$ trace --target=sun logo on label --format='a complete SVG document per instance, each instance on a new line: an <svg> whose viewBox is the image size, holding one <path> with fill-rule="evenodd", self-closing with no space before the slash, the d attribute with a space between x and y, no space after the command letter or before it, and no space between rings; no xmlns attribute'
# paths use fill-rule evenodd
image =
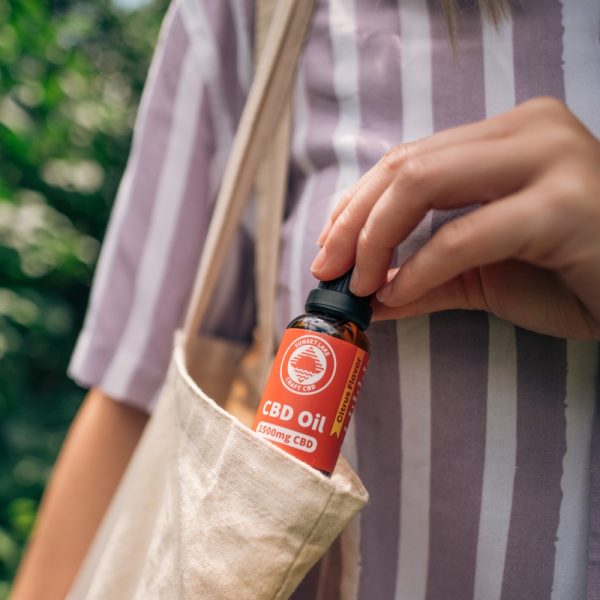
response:
<svg viewBox="0 0 600 600"><path fill-rule="evenodd" d="M318 393L327 387L331 382L335 373L336 361L333 349L329 343L315 335L304 335L293 341L285 351L280 368L280 377L283 384L287 389L297 394L305 395Z"/></svg>
<svg viewBox="0 0 600 600"><path fill-rule="evenodd" d="M296 349L292 354L288 363L288 373L292 379L299 384L310 383L316 383L322 378L325 371L326 363L326 359L324 353L320 350L310 345L309 347Z"/></svg>

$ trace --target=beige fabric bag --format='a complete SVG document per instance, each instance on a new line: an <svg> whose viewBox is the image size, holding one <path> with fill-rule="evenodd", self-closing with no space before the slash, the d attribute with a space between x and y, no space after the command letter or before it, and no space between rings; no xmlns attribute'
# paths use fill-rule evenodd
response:
<svg viewBox="0 0 600 600"><path fill-rule="evenodd" d="M190 365L197 365L196 350L203 351L199 362L205 366L218 347L224 350L219 359L231 363L231 349L221 341L195 343L196 333L201 322L268 139L272 132L272 121L284 105L313 1L278 0L261 59L236 137L209 232L184 330L177 334L169 374L155 410L70 593L69 600L168 600L172 598L253 599L287 598L368 498L364 487L342 458L330 480L263 440L221 408L206 392L221 388L216 370L194 368L195 380L190 374ZM265 364L271 353L274 275L273 249L277 244L277 229L272 218L262 220L261 231L271 230L258 260L262 281L270 285L270 291L259 294L257 353ZM286 140L285 122L274 136Z"/></svg>

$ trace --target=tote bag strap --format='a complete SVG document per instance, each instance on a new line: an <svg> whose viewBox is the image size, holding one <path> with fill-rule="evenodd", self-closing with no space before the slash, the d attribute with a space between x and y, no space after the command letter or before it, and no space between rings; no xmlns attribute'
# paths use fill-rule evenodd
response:
<svg viewBox="0 0 600 600"><path fill-rule="evenodd" d="M250 192L260 163L280 116L291 87L295 64L299 55L315 0L277 0L254 79L246 102L228 161L203 250L183 330L186 356L205 313Z"/></svg>
<svg viewBox="0 0 600 600"><path fill-rule="evenodd" d="M282 109L282 114L261 162L255 179L254 192L257 200L255 258L257 316L254 334L254 350L259 369L255 379L261 391L267 376L275 345L274 318L280 237L287 187L289 145L291 128L291 84ZM276 0L257 0L255 7L255 63L258 63L262 54L269 26L272 21Z"/></svg>

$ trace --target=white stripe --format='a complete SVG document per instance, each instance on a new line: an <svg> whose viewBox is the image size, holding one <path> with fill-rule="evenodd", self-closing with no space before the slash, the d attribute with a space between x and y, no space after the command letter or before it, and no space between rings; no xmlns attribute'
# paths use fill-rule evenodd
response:
<svg viewBox="0 0 600 600"><path fill-rule="evenodd" d="M489 323L489 344L485 458L482 486L482 495L475 569L474 600L496 600L501 596L506 551L512 504L512 495L516 457L516 425L517 421L516 380L516 342L514 326L490 316ZM482 15L482 26L486 112L488 118L515 107L515 96L512 31L512 21L505 21L497 27Z"/></svg>
<svg viewBox="0 0 600 600"><path fill-rule="evenodd" d="M566 440L567 450L563 459L563 475L561 480L562 498L557 536L552 600L567 598L584 598L587 557L586 543L589 531L588 514L589 493L590 439L593 414L594 372L597 359L597 348L594 343L568 342L567 349L568 370L567 375L566 422ZM600 20L600 3L596 0L562 0L563 33L563 62L566 103L575 114L596 136L600 138L600 112L597 101L600 96L600 45L598 41L598 31Z"/></svg>
<svg viewBox="0 0 600 600"><path fill-rule="evenodd" d="M360 549L361 529L360 515L356 515L349 523L341 534L341 557L342 569L340 585L340 600L354 600L358 598L360 581L361 567Z"/></svg>
<svg viewBox="0 0 600 600"><path fill-rule="evenodd" d="M358 470L358 457L357 438L355 420L351 420L344 440L343 449L342 453L350 465L354 470Z"/></svg>
<svg viewBox="0 0 600 600"><path fill-rule="evenodd" d="M515 90L513 52L513 35L512 20L506 20L496 27L486 16L482 14L482 27L486 115L491 117L501 113L515 106Z"/></svg>
<svg viewBox="0 0 600 600"><path fill-rule="evenodd" d="M234 130L231 115L226 109L227 105L220 68L218 52L214 34L205 16L198 0L181 0L182 14L193 51L196 55L196 71L204 81L210 107L211 116L215 129L216 150L212 160L208 195L209 199L215 197L221 182L226 163L233 141Z"/></svg>
<svg viewBox="0 0 600 600"><path fill-rule="evenodd" d="M403 141L407 142L430 135L433 131L432 69L431 60L431 35L428 11L422 0L403 0L399 5L400 33L402 41L401 60Z"/></svg>
<svg viewBox="0 0 600 600"><path fill-rule="evenodd" d="M339 110L339 119L333 134L332 144L338 161L338 175L336 184L337 194L332 195L331 201L333 210L341 192L352 184L358 179L359 173L357 154L357 143L361 122L359 101L358 64L358 56L356 44L356 27L355 0L331 0L329 6L329 36L331 40L333 65L333 86ZM347 434L348 446L356 446L355 429L353 426Z"/></svg>
<svg viewBox="0 0 600 600"><path fill-rule="evenodd" d="M360 515L356 515L349 523L341 535L341 555L342 569L340 585L340 600L354 600L358 598L361 568L360 544L361 534L361 526ZM343 455L354 470L358 471L358 454L356 430L356 420L351 420L343 445Z"/></svg>
<svg viewBox="0 0 600 600"><path fill-rule="evenodd" d="M310 112L305 81L305 70L300 68L295 84L294 90L293 129L292 151L293 157L302 170L305 177L308 177L315 172L315 167L308 154L308 134L309 116Z"/></svg>
<svg viewBox="0 0 600 600"><path fill-rule="evenodd" d="M425 597L429 556L431 445L430 333L428 316L398 321L396 325L400 385L402 458L401 467L399 563L397 569L395 599L400 600L420 600ZM407 0L399 3L399 23L402 42L401 67L403 141L407 142L430 135L433 131L433 112L430 21L428 11L422 0ZM420 224L417 232L395 252L401 261L414 252L431 234L431 215Z"/></svg>
<svg viewBox="0 0 600 600"><path fill-rule="evenodd" d="M177 233L176 228L185 194L185 188L197 127L197 119L202 96L201 80L198 76L197 61L189 50L185 55L173 109L173 120L149 230L137 276L131 314L116 353L105 376L104 386L107 391L121 397L126 394L132 377L140 366L150 333L153 329L154 313L164 293L169 293L163 287L163 280L169 267L169 249L176 239Z"/></svg>
<svg viewBox="0 0 600 600"><path fill-rule="evenodd" d="M396 600L419 600L425 597L427 578L429 547L429 530L431 451L431 411L429 318L424 317L396 321L398 355L400 374L402 462L401 469L401 499L399 557L395 596Z"/></svg>
<svg viewBox="0 0 600 600"><path fill-rule="evenodd" d="M563 38L563 62L566 98L566 103L570 108L596 136L600 138L600 110L599 106L600 90L600 44L598 39L600 23L600 2L596 0L562 0L564 33Z"/></svg>
<svg viewBox="0 0 600 600"><path fill-rule="evenodd" d="M237 56L236 60L237 64L237 69L238 81L241 88L246 93L249 91L253 74L253 51L249 36L249 25L246 20L246 14L244 8L244 3L237 0L229 0L230 9L232 13L236 35Z"/></svg>
<svg viewBox="0 0 600 600"><path fill-rule="evenodd" d="M329 8L329 30L332 43L333 61L333 85L339 108L339 119L333 135L333 146L339 165L337 184L337 193L332 196L332 211L343 192L358 179L359 172L357 153L357 140L360 129L360 116L358 72L358 56L356 44L356 20L354 0L331 0Z"/></svg>
<svg viewBox="0 0 600 600"><path fill-rule="evenodd" d="M332 143L339 167L335 193L331 196L330 213L335 206L344 190L355 182L359 176L357 145L361 122L359 96L358 53L356 43L356 9L354 0L331 0L329 7L329 34L332 45L333 73L333 86L339 109L339 119L333 134ZM356 517L342 536L341 543L342 570L341 577L341 596L343 600L354 600L358 597L361 567L360 544L360 520ZM344 451L351 465L356 469L357 463L357 444L355 427L352 423L345 437Z"/></svg>
<svg viewBox="0 0 600 600"><path fill-rule="evenodd" d="M485 457L474 585L474 600L495 600L501 597L505 558L511 514L517 444L516 436L517 418L517 359L515 330L514 325L490 316L489 323L489 345Z"/></svg>
<svg viewBox="0 0 600 600"><path fill-rule="evenodd" d="M589 519L591 451L592 430L595 408L595 385L597 358L597 344L593 342L583 342L567 341L567 352L566 419L566 452L563 458L563 472L561 480L562 497L557 535L553 587L551 600L584 600L586 596L586 583Z"/></svg>
<svg viewBox="0 0 600 600"><path fill-rule="evenodd" d="M294 121L292 145L292 152L294 160L298 163L305 175L305 186L296 204L296 213L291 234L290 251L289 285L290 293L290 315L299 315L303 313L305 291L302 285L304 275L307 269L303 261L307 247L306 232L308 219L315 183L315 168L307 153L309 109L303 69L296 79L294 99Z"/></svg>
<svg viewBox="0 0 600 600"><path fill-rule="evenodd" d="M316 253L317 247L315 243L310 243L306 238L306 231L314 189L316 181L316 176L307 178L303 191L296 203L296 214L293 224L290 243L290 261L289 278L290 300L290 315L301 315L304 311L304 304L306 291L303 287L303 280L306 280L306 273L309 266L303 262L309 256L310 248L314 248Z"/></svg>
<svg viewBox="0 0 600 600"><path fill-rule="evenodd" d="M112 211L108 230L102 247L102 251L94 275L93 285L88 308L83 329L84 333L78 340L77 345L69 366L69 371L76 375L81 372L88 357L92 336L85 334L86 327L94 322L102 308L101 303L107 292L108 281L112 270L118 245L116 241L121 234L121 228L130 207L129 199L132 191L132 183L139 166L141 150L140 144L145 135L149 123L148 119L149 109L158 82L164 59L167 40L176 14L176 10L170 10L165 19L161 28L160 40L151 63L137 115L132 147L125 171L122 177Z"/></svg>

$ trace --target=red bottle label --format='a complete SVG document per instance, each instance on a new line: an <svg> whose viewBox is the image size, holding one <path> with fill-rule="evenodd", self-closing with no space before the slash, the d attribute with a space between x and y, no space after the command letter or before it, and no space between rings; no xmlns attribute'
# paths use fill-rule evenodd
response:
<svg viewBox="0 0 600 600"><path fill-rule="evenodd" d="M368 353L346 341L326 335L301 329L292 329L285 331L256 415L253 428L257 433L314 468L330 473L334 469L359 391L368 360Z"/></svg>

